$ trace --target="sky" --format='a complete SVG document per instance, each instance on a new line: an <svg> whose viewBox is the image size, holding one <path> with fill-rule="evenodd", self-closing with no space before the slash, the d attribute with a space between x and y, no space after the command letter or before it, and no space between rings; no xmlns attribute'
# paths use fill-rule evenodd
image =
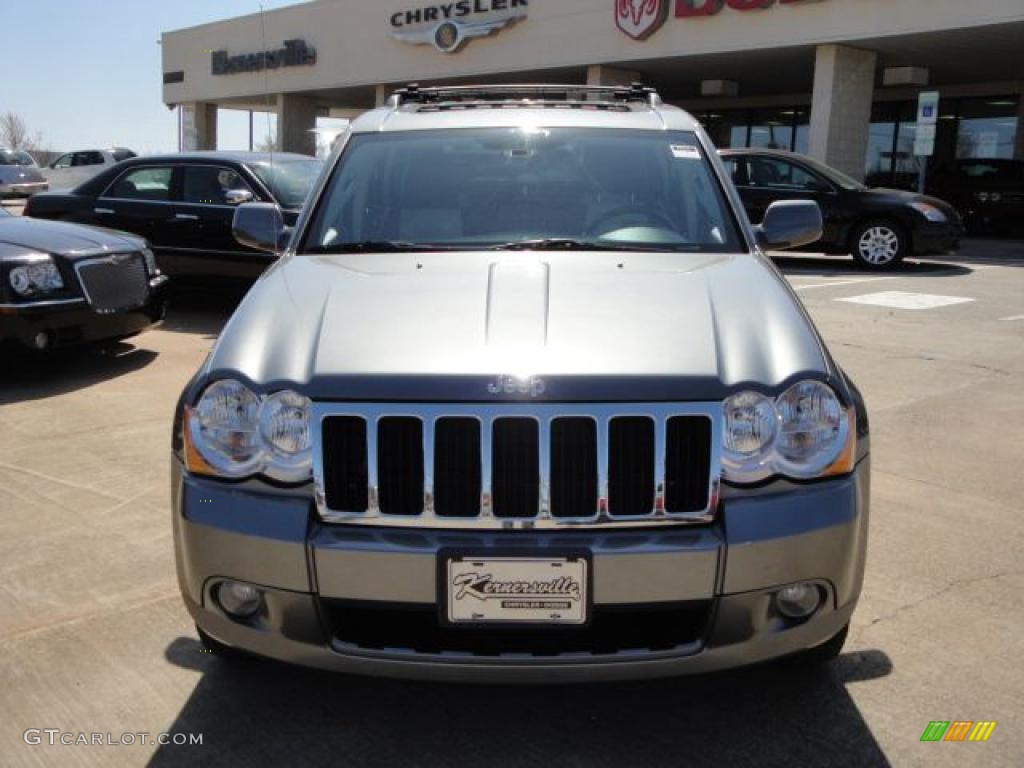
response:
<svg viewBox="0 0 1024 768"><path fill-rule="evenodd" d="M31 133L42 133L42 148L60 151L125 145L141 154L177 150L177 114L162 104L161 32L251 13L296 4L298 0L0 0L0 17L4 31L0 51L4 64L0 79L0 114L12 110L24 119ZM248 112L221 110L218 125L218 149L248 149ZM257 144L267 133L267 117L257 115L255 134Z"/></svg>

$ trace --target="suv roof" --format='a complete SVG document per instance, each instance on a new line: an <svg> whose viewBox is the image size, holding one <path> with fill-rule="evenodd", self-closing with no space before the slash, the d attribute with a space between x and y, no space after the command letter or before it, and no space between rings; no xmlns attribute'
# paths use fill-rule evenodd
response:
<svg viewBox="0 0 1024 768"><path fill-rule="evenodd" d="M637 84L627 87L568 85L500 85L423 88L413 85L396 91L384 106L362 115L353 122L351 130L355 133L485 127L511 127L540 124L550 127L594 127L648 130L696 130L698 122L683 110L664 104L654 90Z"/></svg>

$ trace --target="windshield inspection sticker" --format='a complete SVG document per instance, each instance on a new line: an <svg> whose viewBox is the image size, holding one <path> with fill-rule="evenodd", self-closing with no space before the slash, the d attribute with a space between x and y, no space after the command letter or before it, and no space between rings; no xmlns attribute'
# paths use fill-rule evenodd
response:
<svg viewBox="0 0 1024 768"><path fill-rule="evenodd" d="M676 159L683 159L700 160L701 158L700 151L696 146L690 145L670 145L671 152Z"/></svg>

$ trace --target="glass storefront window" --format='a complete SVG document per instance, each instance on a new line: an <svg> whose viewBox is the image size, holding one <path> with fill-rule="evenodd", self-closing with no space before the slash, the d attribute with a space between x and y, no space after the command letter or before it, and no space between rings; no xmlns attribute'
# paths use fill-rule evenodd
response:
<svg viewBox="0 0 1024 768"><path fill-rule="evenodd" d="M957 159L1013 159L1018 127L1018 98L1014 97L997 98L965 99L960 102L956 152Z"/></svg>
<svg viewBox="0 0 1024 768"><path fill-rule="evenodd" d="M790 108L768 109L753 110L751 114L750 147L761 148L791 150L793 146L794 136L794 117L797 110Z"/></svg>
<svg viewBox="0 0 1024 768"><path fill-rule="evenodd" d="M702 117L702 121L715 146L721 148L741 148L747 146L748 122L746 110L725 111L705 113Z"/></svg>

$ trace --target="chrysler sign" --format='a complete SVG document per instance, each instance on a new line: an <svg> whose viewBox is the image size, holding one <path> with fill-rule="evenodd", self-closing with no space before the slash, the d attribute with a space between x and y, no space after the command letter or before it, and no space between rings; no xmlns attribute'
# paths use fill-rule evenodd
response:
<svg viewBox="0 0 1024 768"><path fill-rule="evenodd" d="M528 16L528 0L457 0L395 13L390 16L391 36L397 40L412 44L431 44L441 53L456 53L472 38L488 36Z"/></svg>
<svg viewBox="0 0 1024 768"><path fill-rule="evenodd" d="M620 30L635 40L645 40L663 26L669 16L670 8L674 7L674 16L678 18L695 18L715 16L727 8L743 12L768 9L775 5L814 2L819 0L673 0L614 0L616 24Z"/></svg>

